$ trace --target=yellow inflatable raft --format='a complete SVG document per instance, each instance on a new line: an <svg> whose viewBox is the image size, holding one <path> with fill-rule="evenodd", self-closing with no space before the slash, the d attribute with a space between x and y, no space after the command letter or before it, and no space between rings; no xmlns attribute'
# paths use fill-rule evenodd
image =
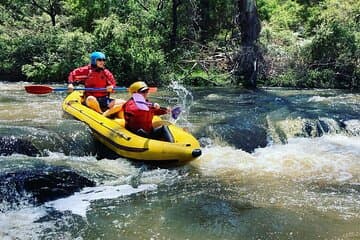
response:
<svg viewBox="0 0 360 240"><path fill-rule="evenodd" d="M87 124L91 129L95 137L107 147L119 155L130 159L150 161L173 161L179 163L183 163L194 160L201 155L201 151L199 143L195 137L181 128L167 121L162 120L159 116L154 117L153 122L154 127L161 125L166 125L169 131L172 136L173 142L168 142L141 137L129 131L124 127L125 123L124 119L120 118L116 118L112 119L104 116L89 108L82 104L82 97L83 93L80 91L74 91L65 98L62 105L63 110L79 120Z"/></svg>

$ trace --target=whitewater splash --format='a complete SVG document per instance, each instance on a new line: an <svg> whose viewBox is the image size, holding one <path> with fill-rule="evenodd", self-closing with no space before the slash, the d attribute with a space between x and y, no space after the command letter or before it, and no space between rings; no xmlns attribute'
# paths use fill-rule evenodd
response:
<svg viewBox="0 0 360 240"><path fill-rule="evenodd" d="M38 235L39 235L38 231L44 226L40 223L34 223L39 219L47 215L46 209L42 207L24 207L26 208L15 209L1 213L0 216L0 239L5 239L3 240L10 239L39 239ZM43 225L47 225L44 223Z"/></svg>
<svg viewBox="0 0 360 240"><path fill-rule="evenodd" d="M343 181L351 179L358 182L360 178L360 136L327 135L317 138L291 138L286 145L276 144L263 148L258 148L252 154L230 147L213 146L210 148L205 148L203 156L198 160L193 163L203 174L213 176L215 175L220 177L226 175L230 172L236 172L241 175L264 176L277 176L286 177L294 180L307 178L330 179L337 181Z"/></svg>
<svg viewBox="0 0 360 240"><path fill-rule="evenodd" d="M214 178L227 185L239 194L236 198L245 199L257 207L264 208L283 208L291 210L297 209L301 212L305 209L318 211L333 217L344 219L360 219L360 197L359 193L360 179L360 136L326 135L318 138L291 138L286 145L276 144L263 148L258 148L252 154L232 147L225 147L215 146L203 149L203 154L200 159L194 161L192 165L201 172L201 176Z"/></svg>
<svg viewBox="0 0 360 240"><path fill-rule="evenodd" d="M193 125L187 120L190 112L191 106L193 105L194 99L194 98L191 92L182 85L176 81L173 81L169 84L168 89L169 91L174 92L176 97L174 98L177 102L173 103L174 106L178 106L181 108L181 112L180 117L176 120L172 121L177 123L177 125L190 129Z"/></svg>
<svg viewBox="0 0 360 240"><path fill-rule="evenodd" d="M179 83L175 81L173 81L169 84L168 88L172 90L176 95L178 100L178 104L183 107L187 107L189 108L193 103L194 99L192 93L182 85Z"/></svg>
<svg viewBox="0 0 360 240"><path fill-rule="evenodd" d="M309 97L307 101L310 102L320 102L328 104L350 104L357 105L359 104L358 99L359 101L359 97L358 94L352 94L346 93L348 94L340 94L336 96L321 96L317 95Z"/></svg>

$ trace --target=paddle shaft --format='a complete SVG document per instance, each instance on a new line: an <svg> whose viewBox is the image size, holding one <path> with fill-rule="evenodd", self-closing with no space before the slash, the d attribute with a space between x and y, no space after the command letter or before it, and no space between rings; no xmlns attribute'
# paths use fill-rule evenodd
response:
<svg viewBox="0 0 360 240"><path fill-rule="evenodd" d="M86 91L107 91L107 88L89 88L81 87L77 87L72 90L77 91L83 90ZM113 90L118 91L125 91L128 89L125 87L116 87L114 88L113 89ZM69 89L64 87L65 88L53 88L53 91L66 91Z"/></svg>
<svg viewBox="0 0 360 240"><path fill-rule="evenodd" d="M63 87L55 88L45 85L32 85L28 86L25 86L25 90L29 93L36 94L45 94L49 93L54 92L68 91L70 89L67 87ZM72 90L94 91L99 91L106 92L107 90L107 88L89 88L81 87L77 87ZM116 91L125 91L128 89L125 87L116 87L112 89ZM150 92L156 92L157 90L157 88L155 87L151 87L149 88Z"/></svg>
<svg viewBox="0 0 360 240"><path fill-rule="evenodd" d="M132 96L133 99L135 103L140 110L144 110L148 112L149 108L154 108L154 104L147 101L143 95L138 93L134 93ZM177 119L181 112L181 108L178 106L177 106L172 109L171 110L171 115L173 119ZM160 107L160 109L167 112L167 108L164 107Z"/></svg>

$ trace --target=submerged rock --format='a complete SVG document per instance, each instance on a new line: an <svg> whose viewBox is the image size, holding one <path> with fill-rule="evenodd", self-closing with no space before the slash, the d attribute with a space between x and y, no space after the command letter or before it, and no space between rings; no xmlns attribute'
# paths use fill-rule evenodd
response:
<svg viewBox="0 0 360 240"><path fill-rule="evenodd" d="M0 155L7 156L16 153L22 154L30 156L35 156L40 155L40 152L29 140L17 138L12 136L11 137L7 136L3 137L0 137Z"/></svg>
<svg viewBox="0 0 360 240"><path fill-rule="evenodd" d="M267 115L266 118L267 122L269 139L275 143L282 143L284 144L288 142L288 139L296 137L320 137L326 134L330 134L347 133L346 125L342 122L335 119L323 117L316 118L312 119L310 118L292 117L288 117L285 119L277 119L270 115ZM350 135L356 135L355 133Z"/></svg>
<svg viewBox="0 0 360 240"><path fill-rule="evenodd" d="M95 186L95 182L92 181L70 169L63 167L46 166L37 169L27 170L21 170L0 175L0 182L2 183L0 187L0 202L15 203L22 200L26 200L31 203L36 204L41 204L45 202L69 196L85 187L91 187Z"/></svg>
<svg viewBox="0 0 360 240"><path fill-rule="evenodd" d="M268 138L266 130L262 127L259 127L255 125L256 124L247 126L236 124L218 124L216 125L211 125L207 126L203 132L204 136L201 137L209 136L216 141L222 142L226 142L230 145L247 152L253 152L256 148L263 147L267 146L268 142Z"/></svg>

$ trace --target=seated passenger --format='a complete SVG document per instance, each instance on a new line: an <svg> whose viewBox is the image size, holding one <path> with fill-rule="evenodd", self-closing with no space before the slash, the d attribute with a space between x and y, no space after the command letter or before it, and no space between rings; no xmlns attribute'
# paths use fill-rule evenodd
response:
<svg viewBox="0 0 360 240"><path fill-rule="evenodd" d="M123 106L125 122L125 127L132 132L141 136L161 140L172 142L173 140L171 135L168 130L167 126L161 126L155 129L153 128L152 121L154 115L161 115L165 114L170 113L170 108L160 108L160 105L157 103L151 103L147 98L149 89L145 82L139 81L132 84L129 88L129 90L132 96Z"/></svg>

